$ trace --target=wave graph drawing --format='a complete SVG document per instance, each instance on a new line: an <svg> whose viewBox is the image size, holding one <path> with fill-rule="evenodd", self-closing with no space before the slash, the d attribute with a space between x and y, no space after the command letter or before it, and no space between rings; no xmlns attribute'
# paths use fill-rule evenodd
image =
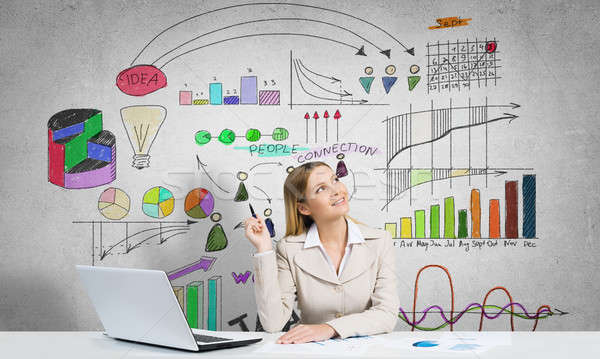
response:
<svg viewBox="0 0 600 359"><path fill-rule="evenodd" d="M399 318L410 326L412 331L416 329L424 331L432 331L441 329L447 326L453 331L453 325L461 319L466 314L480 314L479 331L483 331L483 318L495 319L504 314L510 315L510 319L511 331L514 331L514 318L517 317L522 319L535 321L532 330L536 330L539 320L548 318L556 315L561 316L569 313L554 308L554 312L548 305L540 305L534 313L529 313L523 305L514 301L510 293L505 287L497 286L489 290L486 294L482 304L474 302L469 304L461 311L455 311L455 299L453 282L450 273L444 266L433 264L422 267L418 272L415 281L412 312L407 312L400 307ZM449 319L446 315L444 310L441 306L435 305L430 306L422 311L416 311L419 278L422 272L430 268L438 268L443 270L448 278L451 295L451 309L449 313ZM501 306L486 304L489 296L494 292L499 290L503 292L507 295L509 301L507 305ZM436 327L430 327L420 326L430 312L435 313L439 313L443 323ZM417 313L422 314L419 319L415 318ZM522 312L516 312L515 307L519 308ZM491 314L490 310L497 310L497 312ZM410 320L408 314L412 314L412 320Z"/></svg>

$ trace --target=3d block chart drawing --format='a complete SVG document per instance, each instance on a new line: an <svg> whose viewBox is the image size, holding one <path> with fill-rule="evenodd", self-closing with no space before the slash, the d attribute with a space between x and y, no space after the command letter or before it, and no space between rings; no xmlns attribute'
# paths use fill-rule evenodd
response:
<svg viewBox="0 0 600 359"><path fill-rule="evenodd" d="M116 143L115 136L110 132L102 129L102 111L95 109L68 109L59 112L52 116L48 122L48 181L63 188L72 189L92 188L112 182L116 179Z"/></svg>

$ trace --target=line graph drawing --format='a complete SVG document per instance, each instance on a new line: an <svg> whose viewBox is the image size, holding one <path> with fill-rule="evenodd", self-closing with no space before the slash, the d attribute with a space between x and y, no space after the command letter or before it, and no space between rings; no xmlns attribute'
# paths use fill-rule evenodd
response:
<svg viewBox="0 0 600 359"><path fill-rule="evenodd" d="M552 310L549 305L540 305L534 313L530 313L522 304L514 301L509 291L504 287L500 286L496 286L489 290L485 295L482 304L474 302L469 304L461 311L455 311L455 298L454 287L451 275L448 269L441 265L431 264L420 268L417 273L414 286L413 303L412 311L408 312L400 308L399 318L410 326L412 332L416 329L424 331L429 331L438 330L450 326L450 331L454 331L454 324L460 320L465 314L479 314L480 318L478 330L483 331L483 319L494 319L498 318L503 314L510 315L510 321L511 331L515 331L514 320L515 317L526 320L534 320L532 331L536 330L539 320L550 318L554 316L562 316L570 313L556 309ZM446 276L449 284L451 304L451 311L445 311L440 305L432 305L421 311L416 310L419 280L420 276L424 271L433 268L441 269ZM489 296L496 291L501 291L508 297L509 303L502 306L487 304ZM443 323L436 327L427 327L419 325L424 321L430 312L433 313L439 313ZM415 318L417 314L422 314L419 319ZM412 314L412 319L409 318L408 314ZM493 314L491 310L498 310ZM445 315L449 313L449 318Z"/></svg>
<svg viewBox="0 0 600 359"><path fill-rule="evenodd" d="M475 41L460 41L441 43L427 44L427 73L428 93L454 90L461 91L461 88L468 91L476 83L477 87L485 87L497 84L498 76L499 63L497 46L499 41L495 39L478 40L476 37Z"/></svg>
<svg viewBox="0 0 600 359"><path fill-rule="evenodd" d="M486 188L489 175L500 176L507 170L533 170L529 168L494 168L489 166L488 155L488 125L502 121L510 123L520 116L504 111L509 111L519 108L519 104L512 102L505 104L489 104L486 96L484 104L478 105L472 105L470 97L467 106L453 106L451 98L448 107L434 108L433 99L429 109L417 111L412 111L412 104L409 105L409 112L387 118L382 121L386 127L386 167L375 169L384 171L386 178L386 202L382 209L387 209L388 205L401 194L408 190L412 201L412 187L430 181L433 195L433 182L449 179L452 187L452 177L468 176L470 186L472 176L485 176ZM452 152L456 145L453 141L453 133L460 130L468 130L468 139L466 143L468 147L467 166L453 166ZM481 166L472 166L472 159L473 152L471 130L481 128L485 130L483 138L485 149L477 153L485 157ZM443 151L436 151L434 145L444 139L448 139L448 166L434 166L434 157ZM429 167L414 166L413 149L429 146L430 154ZM393 163L401 157L408 158L408 168L394 167Z"/></svg>
<svg viewBox="0 0 600 359"><path fill-rule="evenodd" d="M197 223L196 221L189 220L185 221L121 221L117 222L111 221L73 221L72 224L91 224L92 266L94 265L96 260L103 261L109 256L114 255L125 255L142 246L151 244L151 239L159 239L157 245L161 245L171 238L187 233L190 229L191 225ZM106 225L113 227L120 226L123 230L124 234L114 241L113 237L109 244L104 233ZM151 227L130 233L130 226L140 224Z"/></svg>

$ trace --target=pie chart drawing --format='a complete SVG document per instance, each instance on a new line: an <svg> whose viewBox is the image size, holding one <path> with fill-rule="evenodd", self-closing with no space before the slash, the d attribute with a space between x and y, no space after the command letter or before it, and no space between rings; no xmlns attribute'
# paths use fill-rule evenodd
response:
<svg viewBox="0 0 600 359"><path fill-rule="evenodd" d="M161 186L150 188L144 195L143 200L143 205L142 209L145 214L153 218L163 218L168 216L174 211L174 198L172 192Z"/></svg>
<svg viewBox="0 0 600 359"><path fill-rule="evenodd" d="M98 209L105 218L112 220L119 220L125 217L129 213L130 207L130 198L125 192L120 189L112 187L110 187L103 191L100 196L98 202Z"/></svg>
<svg viewBox="0 0 600 359"><path fill-rule="evenodd" d="M214 208L214 197L210 192L203 188L195 188L187 194L185 201L185 211L187 215L193 218L201 219L210 216Z"/></svg>

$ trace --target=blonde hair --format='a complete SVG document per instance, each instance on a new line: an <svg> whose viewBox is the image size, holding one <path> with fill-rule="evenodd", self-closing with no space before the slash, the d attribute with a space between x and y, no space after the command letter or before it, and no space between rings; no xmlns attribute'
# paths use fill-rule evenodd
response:
<svg viewBox="0 0 600 359"><path fill-rule="evenodd" d="M326 166L332 169L327 163L320 161L311 161L303 164L295 168L287 177L284 184L284 197L286 224L286 231L285 236L302 234L308 230L314 221L312 217L300 213L298 209L298 202L303 202L306 200L305 195L308 179L312 170L320 166ZM345 216L357 224L364 224L347 215Z"/></svg>

